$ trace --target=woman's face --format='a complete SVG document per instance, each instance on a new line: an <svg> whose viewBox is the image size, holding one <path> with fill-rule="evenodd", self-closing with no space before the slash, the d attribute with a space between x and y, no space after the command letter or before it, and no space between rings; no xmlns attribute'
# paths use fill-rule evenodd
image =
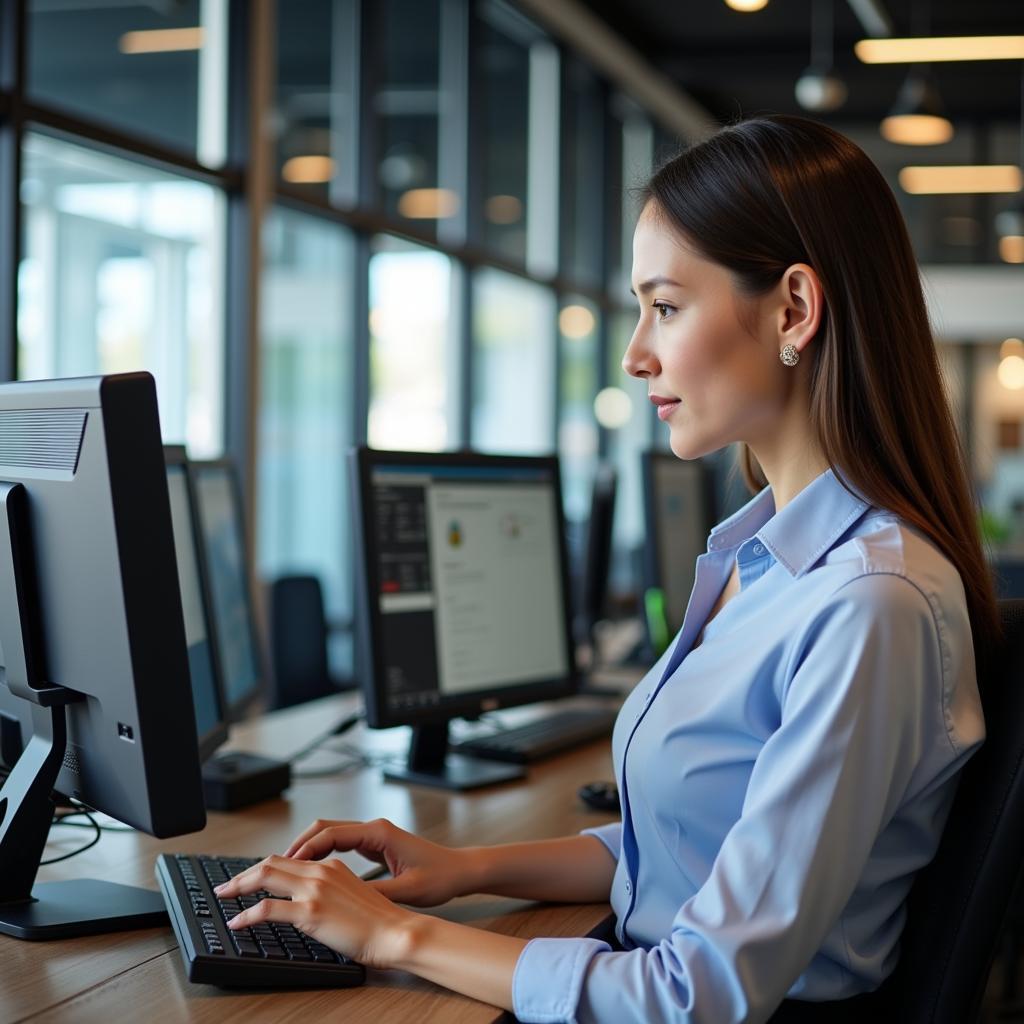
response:
<svg viewBox="0 0 1024 1024"><path fill-rule="evenodd" d="M779 345L769 301L742 299L735 290L730 271L691 252L681 237L649 203L641 215L633 239L633 289L640 303L640 319L621 363L629 374L646 380L650 398L657 405L659 418L669 425L671 449L681 458L694 459L740 440L754 445L770 436L780 422L790 382L779 359Z"/></svg>

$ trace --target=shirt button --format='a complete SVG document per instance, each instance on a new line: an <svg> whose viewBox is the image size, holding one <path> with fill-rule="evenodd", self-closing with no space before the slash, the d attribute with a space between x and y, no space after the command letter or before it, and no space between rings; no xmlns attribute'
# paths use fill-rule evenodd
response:
<svg viewBox="0 0 1024 1024"><path fill-rule="evenodd" d="M625 890L627 895L631 895L632 890L632 886L630 881L626 881L625 886Z"/></svg>
<svg viewBox="0 0 1024 1024"><path fill-rule="evenodd" d="M758 556L763 554L765 550L762 544L756 544L753 548L753 554Z"/></svg>

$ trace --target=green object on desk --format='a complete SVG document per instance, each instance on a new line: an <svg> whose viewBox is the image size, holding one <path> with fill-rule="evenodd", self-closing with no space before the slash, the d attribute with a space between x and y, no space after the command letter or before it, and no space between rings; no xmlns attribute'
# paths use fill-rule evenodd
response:
<svg viewBox="0 0 1024 1024"><path fill-rule="evenodd" d="M665 597L661 588L651 587L644 592L644 605L649 637L656 657L660 656L667 648L669 641L669 631L666 613Z"/></svg>

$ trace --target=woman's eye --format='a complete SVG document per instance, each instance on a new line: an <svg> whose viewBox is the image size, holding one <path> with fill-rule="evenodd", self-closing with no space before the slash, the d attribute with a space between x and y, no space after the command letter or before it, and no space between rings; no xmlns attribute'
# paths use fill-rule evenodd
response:
<svg viewBox="0 0 1024 1024"><path fill-rule="evenodd" d="M656 302L652 304L656 312L656 317L660 320L666 319L672 312L672 307L665 303L661 302Z"/></svg>

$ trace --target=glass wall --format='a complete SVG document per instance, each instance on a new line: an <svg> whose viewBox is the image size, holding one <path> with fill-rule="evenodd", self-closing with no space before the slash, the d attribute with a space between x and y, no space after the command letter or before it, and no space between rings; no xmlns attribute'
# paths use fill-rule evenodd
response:
<svg viewBox="0 0 1024 1024"><path fill-rule="evenodd" d="M351 619L351 564L347 453L354 440L354 342L349 311L353 298L354 242L350 230L279 206L270 212L264 227L263 301L261 322L258 495L258 565L262 577L308 572L320 576L329 618Z"/></svg>
<svg viewBox="0 0 1024 1024"><path fill-rule="evenodd" d="M579 295L566 296L558 312L559 346L558 450L561 461L561 473L566 516L571 520L582 520L588 516L590 491L597 460L599 443L598 420L595 414L595 401L599 387L600 354L599 350L600 312L593 303Z"/></svg>
<svg viewBox="0 0 1024 1024"><path fill-rule="evenodd" d="M444 254L388 236L376 236L369 265L370 395L367 438L373 448L439 451L455 445L458 427L455 417L458 374L457 352L452 342L450 302L454 285L450 259Z"/></svg>
<svg viewBox="0 0 1024 1024"><path fill-rule="evenodd" d="M223 450L224 358L224 195L213 187L32 132L25 137L22 155L23 253L18 279L18 375L22 380L149 369L156 380L162 428L166 441L187 443L195 457L217 456Z"/></svg>
<svg viewBox="0 0 1024 1024"><path fill-rule="evenodd" d="M27 89L32 99L89 120L101 121L119 130L191 153L210 166L220 166L225 160L228 0L180 0L174 3L54 3L50 0L29 0L27 7Z"/></svg>
<svg viewBox="0 0 1024 1024"><path fill-rule="evenodd" d="M483 269L473 277L473 396L471 442L474 448L489 452L550 453L555 447L554 413L556 398L555 369L555 341L556 305L553 293L545 287L499 270Z"/></svg>

